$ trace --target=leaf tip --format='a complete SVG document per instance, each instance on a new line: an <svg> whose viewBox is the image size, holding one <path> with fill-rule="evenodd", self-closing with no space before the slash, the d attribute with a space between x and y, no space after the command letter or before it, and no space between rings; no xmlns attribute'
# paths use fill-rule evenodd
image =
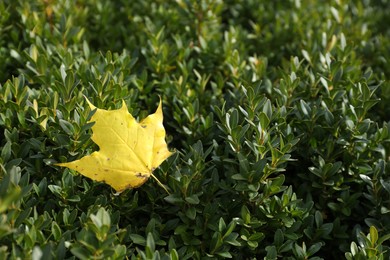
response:
<svg viewBox="0 0 390 260"><path fill-rule="evenodd" d="M157 110L156 108L156 113L161 114L162 114L162 100L160 95L159 98L159 104Z"/></svg>
<svg viewBox="0 0 390 260"><path fill-rule="evenodd" d="M91 110L94 110L96 108L89 100L85 95L83 95L87 102Z"/></svg>
<svg viewBox="0 0 390 260"><path fill-rule="evenodd" d="M64 167L70 168L69 167L69 162L65 162L61 163L56 163L52 164L53 166Z"/></svg>
<svg viewBox="0 0 390 260"><path fill-rule="evenodd" d="M128 112L127 104L126 104L125 100L122 99L122 107L121 108L122 110L126 110Z"/></svg>

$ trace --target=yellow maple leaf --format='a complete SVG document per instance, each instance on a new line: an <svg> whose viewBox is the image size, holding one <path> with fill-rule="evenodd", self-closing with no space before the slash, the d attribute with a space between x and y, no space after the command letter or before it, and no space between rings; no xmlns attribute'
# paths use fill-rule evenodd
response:
<svg viewBox="0 0 390 260"><path fill-rule="evenodd" d="M93 180L105 182L111 186L119 193L129 188L135 188L140 186L145 183L150 176L154 177L158 182L162 185L152 173L158 166L172 154L168 149L165 140L165 130L163 124L162 104L161 100L155 113L148 116L138 123L128 111L127 107L124 101L121 108L117 110L106 110L97 108L87 100L91 110L97 109L90 121L95 123L92 127L93 134L91 139L100 147L99 151L95 151L90 155L85 156L78 160L70 162L56 164L56 165L70 168Z"/></svg>

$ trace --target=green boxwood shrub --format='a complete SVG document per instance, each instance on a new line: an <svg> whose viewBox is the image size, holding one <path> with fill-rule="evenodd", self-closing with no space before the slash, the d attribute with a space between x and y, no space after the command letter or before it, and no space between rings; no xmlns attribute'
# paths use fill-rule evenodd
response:
<svg viewBox="0 0 390 260"><path fill-rule="evenodd" d="M308 0L273 1L235 0L219 1L201 0L156 1L48 0L3 0L0 7L0 259L343 259L388 259L390 232L390 28L390 2L386 0L315 2ZM108 109L118 108L124 99L132 114L141 119L155 110L161 96L168 144L176 152L153 173L170 189L169 195L152 179L138 189L127 190L117 197L108 185L92 181L71 170L55 167L54 163L77 159L99 148L91 140L90 112L84 94L98 107Z"/></svg>

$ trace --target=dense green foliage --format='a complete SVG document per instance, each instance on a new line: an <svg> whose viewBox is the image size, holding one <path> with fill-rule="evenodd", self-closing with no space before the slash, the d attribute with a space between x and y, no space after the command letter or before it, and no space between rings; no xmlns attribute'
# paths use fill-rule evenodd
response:
<svg viewBox="0 0 390 260"><path fill-rule="evenodd" d="M266 259L390 259L390 249L386 244L390 236L390 26L390 0L336 1L288 0L284 1L226 0L129 1L3 0L0 6L0 259L130 259L199 259L203 258ZM72 171L54 166L55 162L71 161L99 149L90 139L90 110L83 96L87 96L97 107L108 109L120 107L123 98L132 114L141 119L156 109L160 95L164 105L164 119L169 147L177 152L153 172L170 191L169 195L152 179L138 189L128 190L117 197L108 185L91 181Z"/></svg>

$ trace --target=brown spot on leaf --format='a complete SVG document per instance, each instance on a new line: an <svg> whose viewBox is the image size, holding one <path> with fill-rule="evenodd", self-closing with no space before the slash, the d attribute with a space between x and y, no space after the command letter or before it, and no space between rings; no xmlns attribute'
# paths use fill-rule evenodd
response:
<svg viewBox="0 0 390 260"><path fill-rule="evenodd" d="M128 186L127 184L123 190L129 189L133 188L133 186L129 184Z"/></svg>
<svg viewBox="0 0 390 260"><path fill-rule="evenodd" d="M139 178L148 178L148 175L147 174L137 173L135 176Z"/></svg>

